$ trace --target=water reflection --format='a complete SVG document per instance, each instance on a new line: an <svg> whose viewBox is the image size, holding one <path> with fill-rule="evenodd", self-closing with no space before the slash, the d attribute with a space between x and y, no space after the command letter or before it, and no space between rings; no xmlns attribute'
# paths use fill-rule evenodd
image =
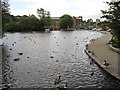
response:
<svg viewBox="0 0 120 90"><path fill-rule="evenodd" d="M5 44L3 48L5 55L4 57L7 57L8 65L9 65L11 69L9 75L8 73L7 83L10 83L12 87L19 88L26 88L30 87L37 88L41 87L42 88L53 88L57 87L54 84L56 77L57 79L60 74L62 77L62 82L60 83L68 83L68 87L70 88L91 87L120 87L119 82L118 82L110 76L104 72L95 64L90 65L90 60L84 51L86 43L87 45L91 39L94 39L99 37L103 35L103 34L97 32L87 31L53 31L51 32L44 32L24 33L7 33L5 37L3 39L4 44ZM13 60L16 58L20 58L19 59L18 61ZM23 53L23 55L19 55L18 53ZM8 58L7 55L11 55ZM91 73L94 72L92 76Z"/></svg>

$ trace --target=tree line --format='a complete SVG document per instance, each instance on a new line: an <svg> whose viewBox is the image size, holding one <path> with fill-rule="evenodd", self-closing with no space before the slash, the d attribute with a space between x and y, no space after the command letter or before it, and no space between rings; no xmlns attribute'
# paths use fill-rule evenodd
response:
<svg viewBox="0 0 120 90"><path fill-rule="evenodd" d="M2 6L2 28L3 32L9 31L11 32L20 31L18 32L23 31L42 31L46 28L51 28L53 27L50 16L50 12L49 11L45 11L43 8L39 8L37 9L37 13L39 18L38 18L34 15L33 14L28 16L27 15L19 16L20 15L16 16L10 14L10 7L9 2L8 0L4 0L1 2Z"/></svg>
<svg viewBox="0 0 120 90"><path fill-rule="evenodd" d="M51 22L50 13L51 12L45 11L43 8L37 9L37 13L39 17L38 19L35 15L32 15L34 14L28 16L26 15L21 16L17 15L19 16L14 16L10 14L9 10L10 10L9 6L10 6L8 2L8 0L3 0L2 3L2 28L3 32L13 32L18 31L16 32L25 31L42 31L46 28L50 28L53 27ZM45 13L47 12L47 14Z"/></svg>
<svg viewBox="0 0 120 90"><path fill-rule="evenodd" d="M18 31L16 32L27 31L44 31L45 29L46 28L53 29L54 27L51 20L50 13L51 12L44 10L46 9L40 8L37 9L37 13L39 18L38 18L34 15L33 14L28 16L27 15L19 16L19 15L17 16L11 15L9 11L11 9L9 8L10 6L8 2L8 0L3 0L2 3L2 21L3 21L2 23L3 31L11 32L15 32ZM66 14L60 17L59 25L59 28L62 28L65 29L69 27L67 26L72 27L73 25L73 20L71 16Z"/></svg>

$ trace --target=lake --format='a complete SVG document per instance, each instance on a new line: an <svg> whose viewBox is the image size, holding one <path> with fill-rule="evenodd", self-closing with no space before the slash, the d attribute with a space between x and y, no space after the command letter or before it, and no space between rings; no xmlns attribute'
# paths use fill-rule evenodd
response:
<svg viewBox="0 0 120 90"><path fill-rule="evenodd" d="M53 83L55 83L55 79L59 77L60 74L62 80L61 83L63 84L68 83L68 88L78 88L82 87L82 88L86 87L87 88L91 87L95 88L95 87L99 88L104 87L120 87L120 82L119 82L108 74L102 70L95 64L90 64L91 59L88 57L84 51L85 49L85 45L90 43L90 39L95 39L100 37L104 35L103 34L98 32L80 30L78 31L60 31L42 32L38 32L18 33L6 33L4 38L3 39L4 46L3 47L3 85L4 87L7 83L9 87L20 88L55 88L58 86ZM92 72L94 72L94 75L91 75Z"/></svg>

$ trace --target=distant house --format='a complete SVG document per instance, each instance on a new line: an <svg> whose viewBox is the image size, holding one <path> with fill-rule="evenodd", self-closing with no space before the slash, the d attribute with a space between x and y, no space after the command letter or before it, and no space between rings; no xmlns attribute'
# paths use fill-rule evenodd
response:
<svg viewBox="0 0 120 90"><path fill-rule="evenodd" d="M100 27L98 25L99 22L100 24L100 19L96 19L96 28Z"/></svg>
<svg viewBox="0 0 120 90"><path fill-rule="evenodd" d="M75 29L82 27L83 25L83 23L82 16L78 16L78 17L73 16L74 23L73 28L77 28ZM59 25L58 25L60 18L61 17L51 17L51 20L54 27L54 29L59 29Z"/></svg>
<svg viewBox="0 0 120 90"><path fill-rule="evenodd" d="M54 29L59 29L59 25L58 25L60 17L51 17L51 20L54 27Z"/></svg>
<svg viewBox="0 0 120 90"><path fill-rule="evenodd" d="M74 24L74 26L73 27L77 29L78 29L83 26L83 23L82 16L78 16L78 17L73 16Z"/></svg>

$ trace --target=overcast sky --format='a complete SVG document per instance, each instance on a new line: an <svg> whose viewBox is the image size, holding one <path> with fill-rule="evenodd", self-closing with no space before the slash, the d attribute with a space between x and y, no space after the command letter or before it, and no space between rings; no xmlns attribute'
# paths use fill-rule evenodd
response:
<svg viewBox="0 0 120 90"><path fill-rule="evenodd" d="M37 12L36 14L37 8L43 8L47 11L50 11L51 17L59 17L63 15L64 14L69 14L69 15L78 17L79 16L83 16L83 20L88 20L86 19L92 18L93 20L98 19L102 16L100 15L102 15L100 10L106 10L108 7L106 3L103 2L108 1L112 1L110 0L9 0L10 2L10 9L11 7L10 11L12 15L29 15L33 14L37 16Z"/></svg>

